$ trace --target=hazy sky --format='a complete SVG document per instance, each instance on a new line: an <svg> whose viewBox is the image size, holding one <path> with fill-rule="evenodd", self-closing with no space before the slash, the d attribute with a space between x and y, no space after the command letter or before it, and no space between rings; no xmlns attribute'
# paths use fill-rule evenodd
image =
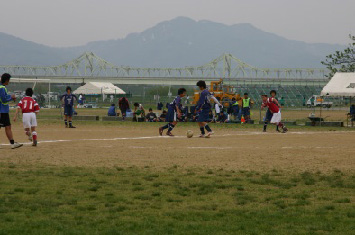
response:
<svg viewBox="0 0 355 235"><path fill-rule="evenodd" d="M178 16L185 16L197 20L204 19L227 24L250 23L265 31L272 32L289 39L302 40L308 42L322 42L344 44L349 42L348 37L349 33L355 34L355 0L0 0L0 31L17 36L24 39L51 46L67 46L82 45L91 41L122 38L132 32L140 32L162 21L172 19Z"/></svg>

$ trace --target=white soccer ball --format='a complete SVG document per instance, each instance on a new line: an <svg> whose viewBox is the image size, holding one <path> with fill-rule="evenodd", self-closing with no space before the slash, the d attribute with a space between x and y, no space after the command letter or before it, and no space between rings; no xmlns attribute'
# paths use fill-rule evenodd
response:
<svg viewBox="0 0 355 235"><path fill-rule="evenodd" d="M192 130L188 130L187 133L187 138L192 138L193 136L193 131Z"/></svg>

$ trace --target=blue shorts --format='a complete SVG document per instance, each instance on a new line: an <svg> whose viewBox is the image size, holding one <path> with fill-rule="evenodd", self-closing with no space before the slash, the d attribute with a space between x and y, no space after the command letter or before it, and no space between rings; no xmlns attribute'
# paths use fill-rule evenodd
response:
<svg viewBox="0 0 355 235"><path fill-rule="evenodd" d="M270 122L271 121L273 114L274 113L270 113L272 112L268 109L265 116L265 120L263 121Z"/></svg>
<svg viewBox="0 0 355 235"><path fill-rule="evenodd" d="M73 116L73 106L69 106L67 105L65 106L64 107L64 115L69 116Z"/></svg>
<svg viewBox="0 0 355 235"><path fill-rule="evenodd" d="M249 107L247 108L243 108L242 110L242 114L245 116L250 116L250 108Z"/></svg>
<svg viewBox="0 0 355 235"><path fill-rule="evenodd" d="M209 114L210 110L208 109L204 109L206 110L202 110L199 114L197 120L197 122L206 122L210 121Z"/></svg>
<svg viewBox="0 0 355 235"><path fill-rule="evenodd" d="M177 112L173 109L168 109L168 112L166 118L166 122L172 122L177 121Z"/></svg>

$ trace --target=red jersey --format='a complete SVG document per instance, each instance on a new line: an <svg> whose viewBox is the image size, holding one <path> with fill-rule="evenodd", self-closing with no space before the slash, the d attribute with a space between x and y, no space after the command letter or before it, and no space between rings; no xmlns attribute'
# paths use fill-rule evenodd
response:
<svg viewBox="0 0 355 235"><path fill-rule="evenodd" d="M27 96L23 98L22 98L18 105L19 109L20 107L22 111L22 113L30 113L39 112L39 106L35 100L31 97Z"/></svg>
<svg viewBox="0 0 355 235"><path fill-rule="evenodd" d="M274 101L275 99L271 97L269 97L266 102L263 103L264 105L268 107L271 113L277 113L279 112L279 108L277 104Z"/></svg>

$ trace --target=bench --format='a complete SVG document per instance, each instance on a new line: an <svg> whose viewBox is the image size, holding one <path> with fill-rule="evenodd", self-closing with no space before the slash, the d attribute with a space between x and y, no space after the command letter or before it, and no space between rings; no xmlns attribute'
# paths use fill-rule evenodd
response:
<svg viewBox="0 0 355 235"><path fill-rule="evenodd" d="M306 121L305 126L316 126L333 127L342 127L344 126L344 122L338 121L324 121L322 122L317 121L313 122L307 122Z"/></svg>
<svg viewBox="0 0 355 235"><path fill-rule="evenodd" d="M72 119L78 121L99 121L99 116L91 115L84 115L82 116L73 116Z"/></svg>
<svg viewBox="0 0 355 235"><path fill-rule="evenodd" d="M102 119L102 121L123 121L122 117L114 116L103 116ZM126 116L125 121L132 121L133 118L131 117L127 117Z"/></svg>

